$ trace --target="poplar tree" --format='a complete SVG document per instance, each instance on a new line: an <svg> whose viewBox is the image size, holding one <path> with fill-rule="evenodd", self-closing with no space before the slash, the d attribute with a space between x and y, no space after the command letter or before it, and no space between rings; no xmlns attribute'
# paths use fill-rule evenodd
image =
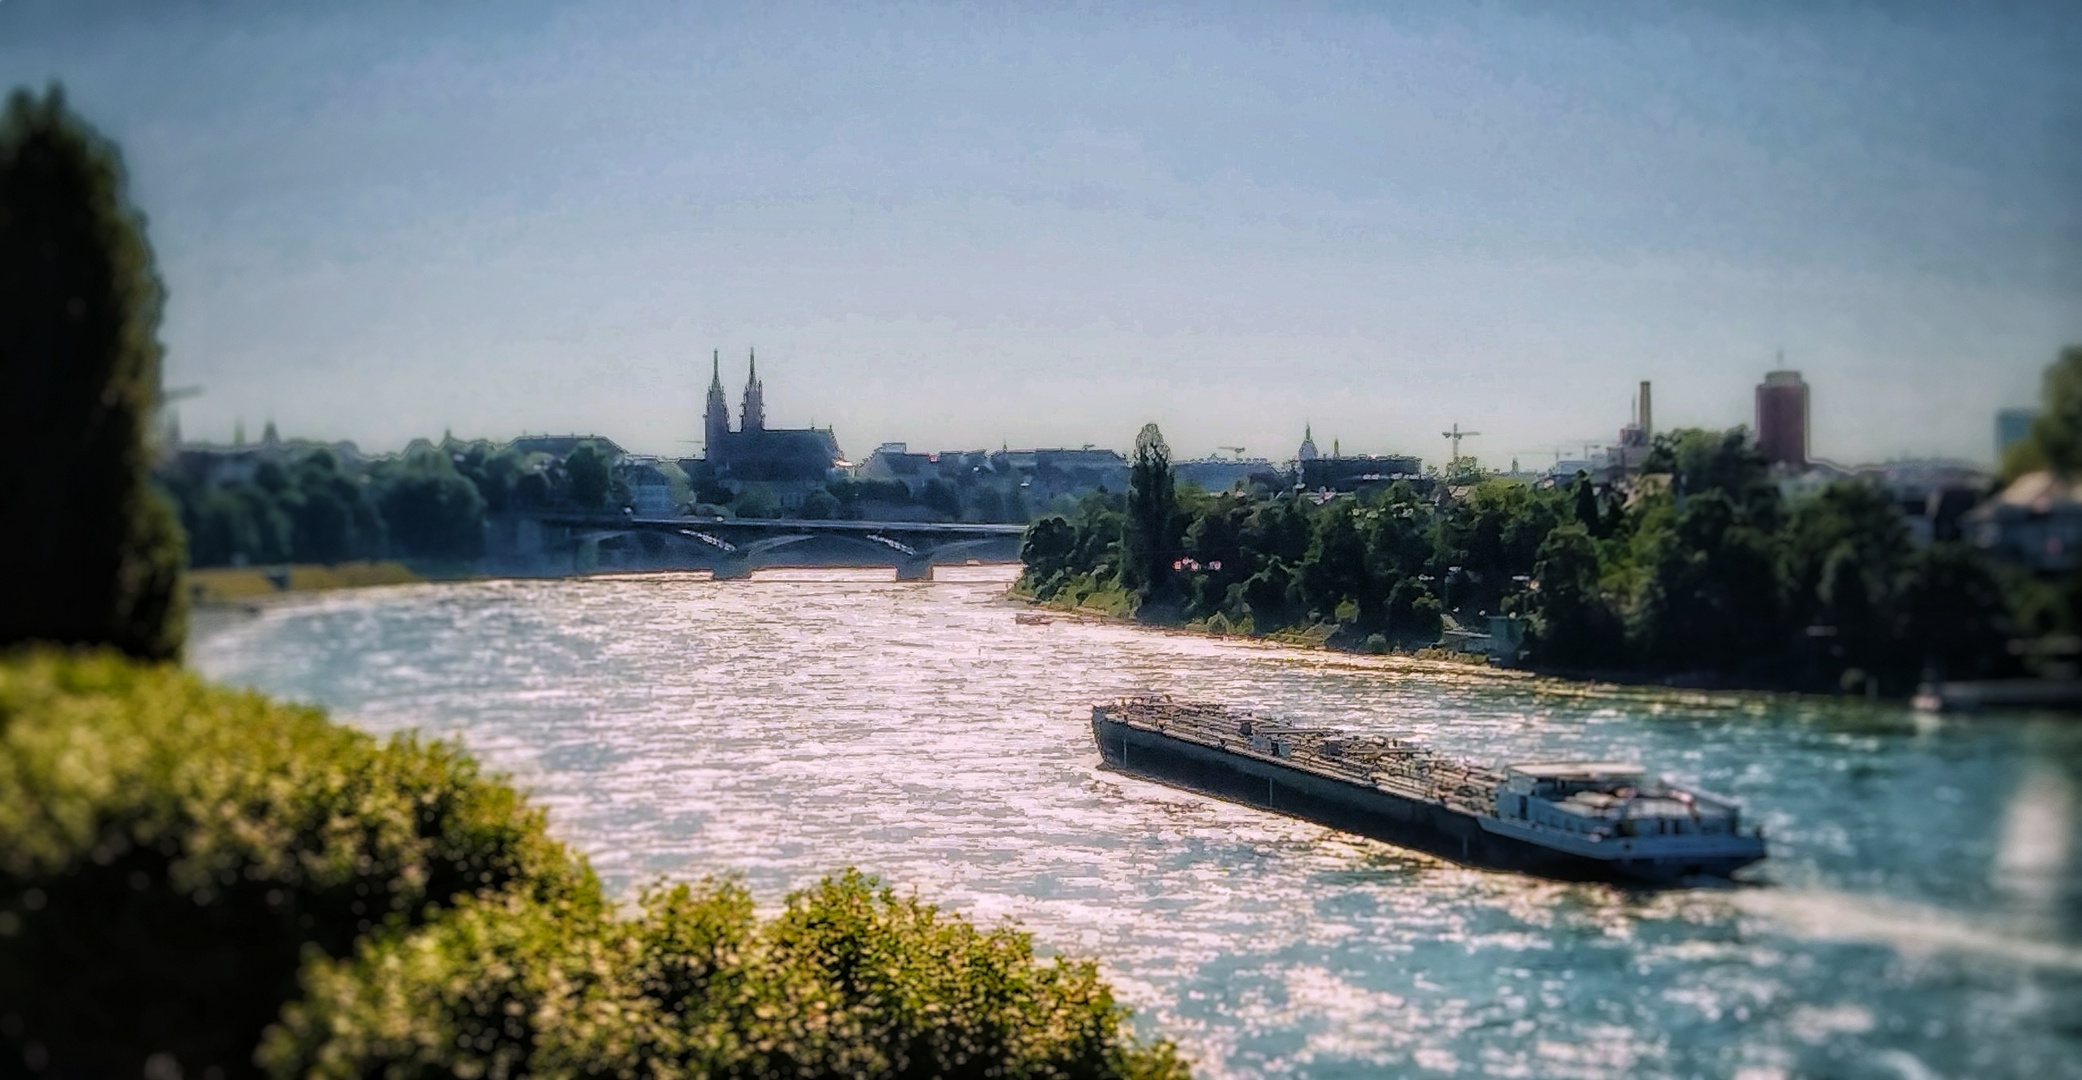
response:
<svg viewBox="0 0 2082 1080"><path fill-rule="evenodd" d="M1175 574L1173 565L1181 555L1182 522L1176 499L1170 452L1156 424L1146 424L1138 434L1130 470L1126 517L1123 524L1121 581L1124 588L1138 595L1143 602L1169 597Z"/></svg>
<svg viewBox="0 0 2082 1080"><path fill-rule="evenodd" d="M0 646L35 640L81 645L106 644L145 659L176 659L184 642L183 539L170 505L150 487L148 432L157 403L161 349L157 334L163 296L140 215L126 200L124 172L117 149L71 112L55 85L40 98L23 89L12 93L0 122L0 424L19 449L0 480L0 568L10 579L0 611Z"/></svg>

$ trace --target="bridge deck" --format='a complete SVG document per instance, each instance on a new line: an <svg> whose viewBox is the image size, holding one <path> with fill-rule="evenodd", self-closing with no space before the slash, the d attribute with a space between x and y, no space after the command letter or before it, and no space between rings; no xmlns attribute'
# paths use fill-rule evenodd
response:
<svg viewBox="0 0 2082 1080"><path fill-rule="evenodd" d="M860 534L893 532L920 535L1014 536L1024 534L1026 526L1021 524L999 523L778 519L713 518L701 517L651 518L609 514L549 513L531 516L541 523L601 529L625 529L630 528L677 529L698 528L711 530L748 529L802 533Z"/></svg>

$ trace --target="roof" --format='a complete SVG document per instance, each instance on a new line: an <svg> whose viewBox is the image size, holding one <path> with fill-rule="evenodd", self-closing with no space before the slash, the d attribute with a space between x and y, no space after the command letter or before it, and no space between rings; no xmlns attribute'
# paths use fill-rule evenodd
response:
<svg viewBox="0 0 2082 1080"><path fill-rule="evenodd" d="M559 458L567 457L581 443L590 441L596 443L600 449L614 456L621 456L627 452L610 439L601 436L572 434L568 435L523 435L513 440L509 445L513 448L524 453L544 452Z"/></svg>
<svg viewBox="0 0 2082 1080"><path fill-rule="evenodd" d="M2082 504L2082 484L2069 481L2043 470L2021 476L1973 512L1972 516L1979 520L1995 514L2004 516L2045 514L2057 511L2072 511Z"/></svg>

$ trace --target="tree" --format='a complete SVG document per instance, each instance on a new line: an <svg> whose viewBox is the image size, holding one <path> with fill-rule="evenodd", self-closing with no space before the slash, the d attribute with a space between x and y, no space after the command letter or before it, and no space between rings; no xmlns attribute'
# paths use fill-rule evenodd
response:
<svg viewBox="0 0 2082 1080"><path fill-rule="evenodd" d="M731 507L736 518L769 519L777 514L779 507L771 488L767 484L754 482L745 484L732 500Z"/></svg>
<svg viewBox="0 0 2082 1080"><path fill-rule="evenodd" d="M2005 645L2014 628L2005 594L1981 553L1961 543L1939 543L1915 552L1907 558L1898 588L1903 640L1901 650L1907 661L1932 668L1943 678L1960 679L1984 678L1997 673L2009 662Z"/></svg>
<svg viewBox="0 0 2082 1080"><path fill-rule="evenodd" d="M1052 596L1062 577L1071 570L1077 544L1077 530L1064 517L1051 515L1040 519L1029 525L1023 537L1020 551L1025 585L1044 601Z"/></svg>
<svg viewBox="0 0 2082 1080"><path fill-rule="evenodd" d="M1642 470L1646 473L1667 473L1673 475L1679 495L1688 496L1718 490L1725 494L1745 524L1768 531L1778 528L1779 493L1770 473L1770 465L1752 445L1747 429L1738 427L1721 432L1684 428L1656 436Z"/></svg>
<svg viewBox="0 0 2082 1080"><path fill-rule="evenodd" d="M1735 671L1779 647L1779 581L1766 536L1743 522L1733 501L1719 489L1691 497L1670 523L1645 540L1650 552L1650 573L1637 615L1636 632L1644 654L1667 668Z"/></svg>
<svg viewBox="0 0 2082 1080"><path fill-rule="evenodd" d="M566 457L564 465L573 501L580 507L590 509L605 506L612 486L612 471L609 456L590 439L578 444Z"/></svg>
<svg viewBox="0 0 2082 1080"><path fill-rule="evenodd" d="M1571 513L1575 521L1583 526L1593 539L1603 539L1611 534L1604 521L1596 491L1587 473L1580 470L1571 489Z"/></svg>
<svg viewBox="0 0 2082 1080"><path fill-rule="evenodd" d="M1139 431L1130 470L1127 509L1122 535L1122 586L1144 601L1169 598L1174 594L1174 565L1181 556L1182 525L1178 509L1169 449L1156 424L1150 423Z"/></svg>
<svg viewBox="0 0 2082 1080"><path fill-rule="evenodd" d="M282 500L291 523L292 556L296 562L332 564L381 556L386 546L385 523L366 486L342 471L334 454L321 448L299 461L292 473L292 490L285 492Z"/></svg>
<svg viewBox="0 0 2082 1080"><path fill-rule="evenodd" d="M2033 425L2031 440L2045 466L2064 477L2082 477L2082 345L2072 345L2063 349L2056 361L2046 369L2042 386L2042 412Z"/></svg>
<svg viewBox="0 0 2082 1080"><path fill-rule="evenodd" d="M1318 622L1335 621L1337 609L1348 601L1357 603L1364 615L1378 615L1380 597L1375 596L1375 581L1368 572L1367 544L1355 519L1356 504L1350 499L1340 499L1325 507L1318 515L1311 545L1296 571L1301 601Z"/></svg>
<svg viewBox="0 0 2082 1080"><path fill-rule="evenodd" d="M392 548L402 555L436 558L471 559L483 555L485 506L478 487L452 470L423 466L411 469L385 483L378 503Z"/></svg>
<svg viewBox="0 0 2082 1080"><path fill-rule="evenodd" d="M161 348L157 335L163 297L141 215L127 204L125 173L117 150L70 111L55 86L40 99L23 90L12 94L0 123L0 425L21 453L0 476L0 563L15 577L0 608L0 645L30 640L110 645L142 659L178 658L185 638L182 533L171 505L149 485L147 436L159 389Z"/></svg>
<svg viewBox="0 0 2082 1080"><path fill-rule="evenodd" d="M1581 523L1572 523L1556 527L1540 545L1534 576L1535 587L1528 600L1529 649L1538 662L1577 667L1590 667L1616 663L1623 644L1623 625L1616 611L1600 591L1601 570L1597 547L1589 530Z"/></svg>
<svg viewBox="0 0 2082 1080"><path fill-rule="evenodd" d="M808 520L825 520L837 517L841 509L840 501L827 490L813 490L806 496L799 510L799 517Z"/></svg>
<svg viewBox="0 0 2082 1080"><path fill-rule="evenodd" d="M937 477L928 480L921 491L919 501L927 508L953 519L959 519L962 514L962 501L958 489L946 480Z"/></svg>

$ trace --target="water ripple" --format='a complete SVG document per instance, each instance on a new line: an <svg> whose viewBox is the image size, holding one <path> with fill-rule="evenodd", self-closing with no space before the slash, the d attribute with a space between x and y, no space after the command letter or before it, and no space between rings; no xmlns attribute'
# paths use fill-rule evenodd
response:
<svg viewBox="0 0 2082 1080"><path fill-rule="evenodd" d="M979 920L1023 923L1045 948L1099 956L1148 1029L1177 1037L1207 1076L1829 1076L2082 1077L2082 869L2071 848L2082 831L2082 729L2050 717L1929 722L1887 705L1588 687L1444 664L1333 655L1070 619L1016 623L999 568L963 568L931 584L889 582L881 572L783 571L736 583L678 574L400 587L298 599L200 640L194 662L211 676L322 704L367 729L455 736L550 807L553 825L621 892L658 877L738 874L766 905L832 869L854 863ZM1686 782L1739 797L1772 835L1773 857L1739 888L1647 894L1480 872L1094 768L1088 703L1134 690L1223 698L1299 719L1419 736L1444 751L1491 760L1562 756L1635 757Z"/></svg>

